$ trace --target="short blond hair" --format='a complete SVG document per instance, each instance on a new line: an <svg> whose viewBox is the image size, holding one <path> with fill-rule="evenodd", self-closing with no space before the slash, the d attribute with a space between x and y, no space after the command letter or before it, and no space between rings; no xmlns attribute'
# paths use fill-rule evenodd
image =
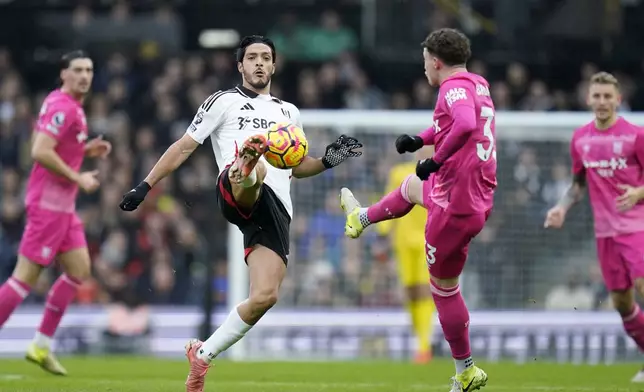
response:
<svg viewBox="0 0 644 392"><path fill-rule="evenodd" d="M590 78L590 84L609 84L615 86L619 91L619 87L620 88L618 79L613 75L607 72L599 72L595 74Z"/></svg>

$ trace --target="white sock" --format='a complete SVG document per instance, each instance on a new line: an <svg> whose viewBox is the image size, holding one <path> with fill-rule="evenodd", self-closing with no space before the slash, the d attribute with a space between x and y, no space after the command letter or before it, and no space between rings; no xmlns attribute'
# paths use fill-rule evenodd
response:
<svg viewBox="0 0 644 392"><path fill-rule="evenodd" d="M40 348L50 348L51 346L51 342L52 338L43 334L39 332L36 332L36 333L33 340L34 344Z"/></svg>
<svg viewBox="0 0 644 392"><path fill-rule="evenodd" d="M245 323L240 317L237 308L234 308L230 313L224 322L203 344L197 355L201 359L208 363L210 363L217 355L226 350L241 339L253 326Z"/></svg>
<svg viewBox="0 0 644 392"><path fill-rule="evenodd" d="M454 359L456 370L457 375L458 375L462 374L465 370L473 366L474 363L472 357L468 357L467 359L461 360Z"/></svg>
<svg viewBox="0 0 644 392"><path fill-rule="evenodd" d="M249 176L244 179L241 183L242 187L247 188L251 187L256 184L257 180L257 174L255 168L254 168L249 175Z"/></svg>
<svg viewBox="0 0 644 392"><path fill-rule="evenodd" d="M360 208L358 216L359 216L360 222L364 228L365 228L371 224L367 214L368 208Z"/></svg>

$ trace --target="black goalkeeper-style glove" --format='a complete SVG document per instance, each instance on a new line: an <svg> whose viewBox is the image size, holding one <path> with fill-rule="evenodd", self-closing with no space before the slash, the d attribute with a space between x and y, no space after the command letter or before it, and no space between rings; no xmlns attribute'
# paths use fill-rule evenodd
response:
<svg viewBox="0 0 644 392"><path fill-rule="evenodd" d="M442 165L436 162L432 159L425 159L418 162L416 168L416 174L420 179L424 181L428 179L431 173L438 171Z"/></svg>
<svg viewBox="0 0 644 392"><path fill-rule="evenodd" d="M121 202L118 206L124 211L133 211L137 209L139 205L143 202L147 194L151 188L149 184L143 181L133 189L124 195Z"/></svg>
<svg viewBox="0 0 644 392"><path fill-rule="evenodd" d="M356 139L352 137L344 135L342 135L335 141L327 146L325 154L322 158L323 165L328 169L332 168L344 162L347 158L358 157L362 155L362 151L355 151L364 146Z"/></svg>
<svg viewBox="0 0 644 392"><path fill-rule="evenodd" d="M417 136L410 136L405 134L398 137L395 143L396 149L399 154L402 154L406 152L414 152L420 149L425 145L421 137Z"/></svg>

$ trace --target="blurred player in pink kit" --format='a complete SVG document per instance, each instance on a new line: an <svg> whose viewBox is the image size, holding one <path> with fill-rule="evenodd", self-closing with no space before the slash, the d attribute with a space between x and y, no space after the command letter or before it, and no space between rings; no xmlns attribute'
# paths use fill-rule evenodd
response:
<svg viewBox="0 0 644 392"><path fill-rule="evenodd" d="M435 145L435 153L432 158L417 162L416 175L411 175L404 180L399 188L368 208L362 208L351 192L344 187L341 191L341 204L347 215L345 234L356 239L367 226L381 221L398 218L408 213L414 205L422 205L427 209L428 215L425 233L426 239L426 259L431 277L431 289L445 337L450 346L456 367L456 375L452 380L452 392L469 392L485 386L488 376L472 362L469 338L469 313L460 292L459 277L464 267L470 242L482 229L491 212L496 181L495 112L487 81L483 77L468 72L465 66L471 55L469 39L456 29L441 29L431 33L422 44L426 76L431 86L440 86L432 127L417 136L402 135L395 141L398 153L414 152L426 145Z"/></svg>
<svg viewBox="0 0 644 392"><path fill-rule="evenodd" d="M617 78L605 72L601 72L591 77L587 102L595 114L595 120L574 131L570 148L572 162L573 182L568 191L555 207L548 211L545 223L545 228L562 228L569 209L580 200L587 187L594 217L596 243L599 261L606 286L610 292L613 304L621 316L626 333L633 339L640 349L644 351L644 314L635 301L634 287L640 295L644 295L644 201L644 129L628 122L617 114L617 109L621 102L621 97ZM644 382L644 369L635 375L632 382Z"/></svg>
<svg viewBox="0 0 644 392"><path fill-rule="evenodd" d="M33 137L31 153L34 163L27 186L26 205L27 222L19 249L18 262L12 275L0 288L0 328L7 321L13 312L28 295L43 269L50 266L55 258L65 271L53 285L48 295L43 318L37 333L25 357L53 374L66 375L66 371L50 351L51 340L68 305L74 300L79 284L90 275L90 260L83 225L75 211L75 201L79 188L86 193L94 192L100 186L95 172L79 172L85 156L103 158L109 154L112 145L100 138L94 139L86 143L88 137L86 119L82 104L84 98L91 86L93 75L93 62L83 51L74 51L62 56L60 76L63 86L48 95L43 103Z"/></svg>

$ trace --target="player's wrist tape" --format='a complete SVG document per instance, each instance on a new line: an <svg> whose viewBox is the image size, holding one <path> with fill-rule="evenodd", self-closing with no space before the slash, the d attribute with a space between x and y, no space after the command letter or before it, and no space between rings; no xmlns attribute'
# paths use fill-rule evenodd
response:
<svg viewBox="0 0 644 392"><path fill-rule="evenodd" d="M147 182L143 181L138 185L136 186L136 190L141 191L145 196L151 189L151 187Z"/></svg>

